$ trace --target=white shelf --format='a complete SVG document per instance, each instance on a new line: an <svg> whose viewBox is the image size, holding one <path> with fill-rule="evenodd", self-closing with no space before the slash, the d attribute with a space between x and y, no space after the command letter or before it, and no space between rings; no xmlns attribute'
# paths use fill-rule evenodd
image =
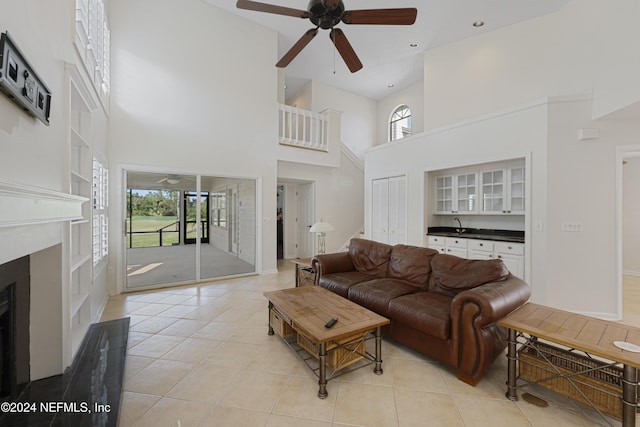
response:
<svg viewBox="0 0 640 427"><path fill-rule="evenodd" d="M72 272L76 270L82 266L84 264L91 260L91 254L87 254L85 255L80 255L73 257L71 266L71 270Z"/></svg>

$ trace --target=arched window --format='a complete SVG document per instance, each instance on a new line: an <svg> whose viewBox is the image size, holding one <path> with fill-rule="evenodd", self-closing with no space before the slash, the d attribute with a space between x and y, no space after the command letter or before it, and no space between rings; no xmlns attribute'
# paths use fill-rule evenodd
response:
<svg viewBox="0 0 640 427"><path fill-rule="evenodd" d="M412 131L411 126L411 112L408 106L402 105L395 110L391 116L390 123L390 141L392 141L406 137L411 135Z"/></svg>

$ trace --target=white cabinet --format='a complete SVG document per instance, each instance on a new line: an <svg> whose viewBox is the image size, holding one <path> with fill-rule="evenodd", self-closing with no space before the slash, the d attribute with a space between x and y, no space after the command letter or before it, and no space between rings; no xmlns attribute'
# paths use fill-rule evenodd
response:
<svg viewBox="0 0 640 427"><path fill-rule="evenodd" d="M468 247L468 258L473 259L492 259L494 256L494 241L470 239Z"/></svg>
<svg viewBox="0 0 640 427"><path fill-rule="evenodd" d="M437 250L441 253L457 256L463 258L467 258L467 251L468 239L447 237L435 236L427 235L427 247Z"/></svg>
<svg viewBox="0 0 640 427"><path fill-rule="evenodd" d="M520 278L524 278L525 265L524 260L524 244L503 242L496 242L494 246L494 256L502 260L510 272L514 275Z"/></svg>
<svg viewBox="0 0 640 427"><path fill-rule="evenodd" d="M515 276L520 278L524 278L525 267L524 254L524 244L497 241L447 237L427 235L427 247L437 250L441 253L453 255L463 258L474 259L501 259L509 271Z"/></svg>
<svg viewBox="0 0 640 427"><path fill-rule="evenodd" d="M480 174L481 180L480 186L481 190L481 213L487 213L514 214L525 214L525 167L513 167L511 168L485 171Z"/></svg>
<svg viewBox="0 0 640 427"><path fill-rule="evenodd" d="M402 244L406 243L406 176L398 176L372 180L372 240L390 244Z"/></svg>
<svg viewBox="0 0 640 427"><path fill-rule="evenodd" d="M435 178L436 186L436 213L441 214L477 213L478 209L477 200L477 173L466 173L464 174L438 176Z"/></svg>

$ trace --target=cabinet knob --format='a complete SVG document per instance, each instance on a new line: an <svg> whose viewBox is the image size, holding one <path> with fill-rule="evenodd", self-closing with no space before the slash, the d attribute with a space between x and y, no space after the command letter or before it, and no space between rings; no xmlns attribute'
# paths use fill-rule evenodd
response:
<svg viewBox="0 0 640 427"><path fill-rule="evenodd" d="M457 240L455 240L456 245L458 243L460 242Z"/></svg>
<svg viewBox="0 0 640 427"><path fill-rule="evenodd" d="M483 243L481 243L478 245L482 247L483 245Z"/></svg>
<svg viewBox="0 0 640 427"><path fill-rule="evenodd" d="M500 259L503 257L500 255L499 255L496 257Z"/></svg>
<svg viewBox="0 0 640 427"><path fill-rule="evenodd" d="M508 249L511 250L512 248L512 246L508 246Z"/></svg>

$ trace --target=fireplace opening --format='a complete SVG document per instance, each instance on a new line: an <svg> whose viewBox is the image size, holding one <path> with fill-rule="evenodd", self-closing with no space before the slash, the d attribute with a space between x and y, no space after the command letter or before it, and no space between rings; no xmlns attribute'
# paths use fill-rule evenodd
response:
<svg viewBox="0 0 640 427"><path fill-rule="evenodd" d="M26 256L0 265L0 402L15 400L30 381L30 257Z"/></svg>
<svg viewBox="0 0 640 427"><path fill-rule="evenodd" d="M16 396L16 378L15 355L15 281L0 292L0 401L6 401L10 400Z"/></svg>

